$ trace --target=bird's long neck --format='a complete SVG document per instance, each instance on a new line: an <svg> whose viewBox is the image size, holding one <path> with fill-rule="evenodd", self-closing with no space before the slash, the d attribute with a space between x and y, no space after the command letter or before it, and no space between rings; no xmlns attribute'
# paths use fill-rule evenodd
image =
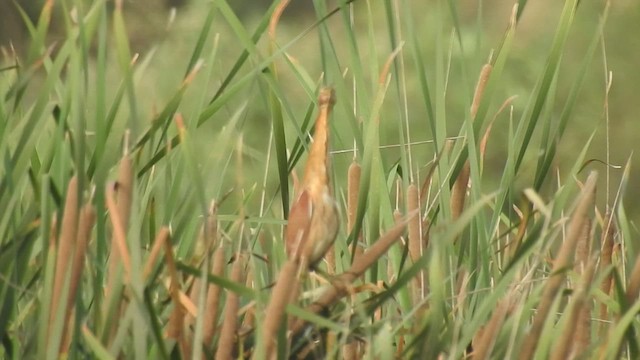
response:
<svg viewBox="0 0 640 360"><path fill-rule="evenodd" d="M304 185L315 190L321 190L322 187L326 187L329 181L328 172L329 127L328 122L335 100L333 89L324 88L320 90L319 101L319 112L315 124L315 128L312 142L303 180Z"/></svg>

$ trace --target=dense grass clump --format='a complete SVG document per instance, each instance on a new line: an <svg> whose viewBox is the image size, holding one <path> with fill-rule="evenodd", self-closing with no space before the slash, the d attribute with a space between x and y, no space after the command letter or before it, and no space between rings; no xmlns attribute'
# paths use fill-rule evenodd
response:
<svg viewBox="0 0 640 360"><path fill-rule="evenodd" d="M575 19L581 16L578 0L566 0L554 26L535 84L517 99L510 85L526 0L514 5L500 37L483 36L481 16L474 30L463 26L454 0L429 2L430 15L410 1L338 1L336 9L314 0L317 21L300 31L279 21L289 1L276 1L256 23L239 19L226 0L191 4L198 31L181 33L178 24L165 41L144 54L132 54L121 1L46 1L37 23L24 16L32 41L23 55L4 48L0 76L0 337L2 358L198 359L261 358L429 359L640 358L640 258L624 203L630 165L623 166L620 186L611 190L610 169L586 157L592 138L569 155L558 152L571 130L586 126L574 119L581 91L601 43L609 6L602 7L599 22L580 34L588 39L574 74L560 73ZM306 223L308 197L321 177L330 191L312 201L336 200L340 225L336 240L319 263L309 264L308 252L295 250L297 236L335 222ZM66 35L54 43L47 35L51 18L59 16ZM327 134L330 151L313 152L310 134ZM327 97L336 102L332 114Z"/></svg>

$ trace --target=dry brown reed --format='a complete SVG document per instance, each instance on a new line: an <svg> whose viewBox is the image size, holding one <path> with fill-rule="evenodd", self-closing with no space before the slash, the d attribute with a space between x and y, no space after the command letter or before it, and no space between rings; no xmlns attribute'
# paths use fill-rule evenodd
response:
<svg viewBox="0 0 640 360"><path fill-rule="evenodd" d="M223 323L220 332L220 336L215 355L215 359L225 360L232 359L236 343L236 336L238 327L238 323L239 295L233 291L227 290L227 297ZM240 254L236 254L234 264L233 262L230 279L234 283L242 283L244 267L243 260Z"/></svg>
<svg viewBox="0 0 640 360"><path fill-rule="evenodd" d="M571 264L576 244L582 234L585 221L587 221L589 212L593 206L595 195L597 176L597 172L591 172L579 196L576 208L572 216L570 221L566 238L560 249L559 253L553 263L553 268L550 276L547 280L544 287L541 300L536 313L533 319L533 323L528 335L525 339L519 357L522 360L527 360L533 358L540 338L541 333L553 303L565 279L565 271Z"/></svg>

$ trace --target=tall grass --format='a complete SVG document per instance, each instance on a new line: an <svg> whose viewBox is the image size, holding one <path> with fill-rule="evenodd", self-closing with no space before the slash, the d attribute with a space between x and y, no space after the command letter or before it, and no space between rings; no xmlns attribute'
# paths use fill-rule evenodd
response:
<svg viewBox="0 0 640 360"><path fill-rule="evenodd" d="M36 23L23 16L32 40L25 55L4 51L0 73L0 326L2 358L290 358L584 358L639 358L640 257L623 201L630 174L627 163L618 190L604 188L586 155L592 138L573 153L561 155L571 166L558 169L558 149L571 129L586 126L575 117L587 71L593 71L609 6L603 5L599 22L588 29L588 42L574 78L560 72L580 9L578 0L566 0L556 23L543 25L555 28L534 86L516 99L511 87L512 60L518 50L518 23L527 12L526 0L513 7L501 38L484 36L481 15L474 29L464 27L455 1L430 1L428 13L410 1L338 1L337 9L315 0L316 19L299 32L279 20L289 1L276 2L252 25L238 18L226 0L191 5L203 15L198 34L172 34L191 46L190 54L176 53L171 73L154 71L159 58L172 50L169 41L144 54L132 54L122 1L78 1L46 2ZM341 211L341 230L326 259L314 272L300 267L297 258L286 259L283 231L299 171L306 161L319 87L334 86L338 100L330 123L333 190ZM53 15L61 17L66 36L54 43L47 36ZM486 166L488 153L500 148L499 166ZM153 89L164 77L177 79L172 89ZM602 203L595 194L612 190L619 195Z"/></svg>

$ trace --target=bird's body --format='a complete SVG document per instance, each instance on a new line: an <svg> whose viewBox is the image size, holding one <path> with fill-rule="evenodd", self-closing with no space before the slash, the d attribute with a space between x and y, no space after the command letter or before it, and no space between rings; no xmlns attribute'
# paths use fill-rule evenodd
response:
<svg viewBox="0 0 640 360"><path fill-rule="evenodd" d="M329 132L328 119L335 101L334 89L322 88L318 100L319 112L316 120L314 134L302 182L290 211L285 236L286 248L288 256L303 259L309 266L313 266L321 260L336 238L339 226L339 221L337 204L333 197L328 174L329 162L328 156L329 138Z"/></svg>

